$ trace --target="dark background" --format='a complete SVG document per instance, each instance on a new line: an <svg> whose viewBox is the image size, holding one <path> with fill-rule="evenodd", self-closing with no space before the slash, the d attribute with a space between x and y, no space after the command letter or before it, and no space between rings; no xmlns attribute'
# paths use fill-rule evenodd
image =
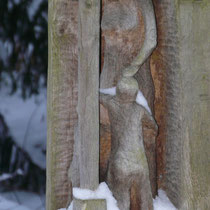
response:
<svg viewBox="0 0 210 210"><path fill-rule="evenodd" d="M42 119L42 123L46 125L46 96L47 74L48 47L47 32L47 14L48 4L47 0L1 0L0 3L0 193L10 192L16 190L25 190L41 194L45 193L45 166L38 164L34 156L35 152L32 157L33 150L25 149L26 139L29 145L33 140L34 151L40 151L44 161L46 150L46 138L42 137L46 135L46 126L39 126L38 119ZM24 144L20 144L20 135L16 137L16 133L20 133L22 129L26 129L24 139L21 140ZM44 134L37 137L38 141L36 144L35 132L36 130L36 123L39 128L39 132ZM37 159L40 158L37 152ZM34 110L30 113L33 108L34 105ZM6 106L8 109L4 111ZM14 125L16 122L17 126Z"/></svg>

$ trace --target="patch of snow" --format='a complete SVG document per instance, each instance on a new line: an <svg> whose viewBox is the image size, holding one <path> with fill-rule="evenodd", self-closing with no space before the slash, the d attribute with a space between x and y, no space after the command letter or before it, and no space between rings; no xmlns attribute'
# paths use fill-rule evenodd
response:
<svg viewBox="0 0 210 210"><path fill-rule="evenodd" d="M159 191L158 189L158 196L153 200L154 210L177 210L171 202L164 191L160 189Z"/></svg>
<svg viewBox="0 0 210 210"><path fill-rule="evenodd" d="M42 195L42 196L35 193L22 191L11 191L13 192L8 192L0 193L0 210L45 210L45 202L43 202L42 198L46 196L44 195Z"/></svg>
<svg viewBox="0 0 210 210"><path fill-rule="evenodd" d="M14 176L11 174L3 173L0 177L0 182L11 178Z"/></svg>
<svg viewBox="0 0 210 210"><path fill-rule="evenodd" d="M17 203L6 199L0 196L0 210L31 210L26 207Z"/></svg>
<svg viewBox="0 0 210 210"><path fill-rule="evenodd" d="M139 90L136 98L136 102L140 105L143 106L151 115L151 111L148 105L148 103L146 99L140 90Z"/></svg>
<svg viewBox="0 0 210 210"><path fill-rule="evenodd" d="M73 210L73 200L67 209L65 208L57 209L60 210Z"/></svg>
<svg viewBox="0 0 210 210"><path fill-rule="evenodd" d="M24 175L24 173L22 169L17 169L16 173L19 175Z"/></svg>
<svg viewBox="0 0 210 210"><path fill-rule="evenodd" d="M35 15L37 10L38 10L40 5L43 0L33 0L29 7L28 8L27 12L28 12L29 19L32 20L34 16Z"/></svg>
<svg viewBox="0 0 210 210"><path fill-rule="evenodd" d="M100 184L97 190L93 191L87 189L73 188L73 196L78 199L84 200L97 199L105 199L107 203L107 210L119 210L119 208L117 206L117 202L113 196L111 191L109 189L106 183L104 182Z"/></svg>
<svg viewBox="0 0 210 210"><path fill-rule="evenodd" d="M99 199L105 199L107 202L107 210L119 210L119 208L117 206L117 202L113 196L106 183L104 182L102 183L101 183L96 191L92 191L87 189L73 188L73 194L76 199L86 200ZM160 189L159 191L158 189L158 195L153 201L154 210L177 210L171 202L164 191ZM73 210L73 200L70 205L67 209L65 208L57 209L60 210Z"/></svg>
<svg viewBox="0 0 210 210"><path fill-rule="evenodd" d="M103 183L100 183L99 188L94 191L86 189L74 188L73 189L73 196L77 199L84 200L101 199L105 199L107 204L107 210L119 210L119 208L117 206L117 202L115 198L113 197L112 193L109 189L106 183L105 182L101 182ZM58 209L61 210L73 210L73 201L70 206L66 209Z"/></svg>
<svg viewBox="0 0 210 210"><path fill-rule="evenodd" d="M28 99L24 100L21 96L21 92L19 91L12 95L9 95L10 88L2 85L0 89L0 98L4 100L0 100L0 113L3 115L9 129L11 135L19 147L24 149L30 156L33 162L44 170L46 167L46 157L45 153L46 145L46 129L47 131L46 124L46 89L43 89L39 95L35 96L34 95ZM14 159L12 156L12 160Z"/></svg>
<svg viewBox="0 0 210 210"><path fill-rule="evenodd" d="M105 94L114 96L115 94L116 96L116 87L111 87L113 88L99 89L99 92Z"/></svg>
<svg viewBox="0 0 210 210"><path fill-rule="evenodd" d="M17 171L13 173L4 173L1 175L0 176L0 182L3 181L8 180L6 179L10 179L18 175L23 175L23 171L21 169L17 169Z"/></svg>
<svg viewBox="0 0 210 210"><path fill-rule="evenodd" d="M151 111L148 105L148 103L146 99L140 90L139 90L136 98L136 102L140 105L143 106L151 115ZM115 96L116 94L116 87L111 87L113 88L99 89L99 92L104 94L109 95Z"/></svg>

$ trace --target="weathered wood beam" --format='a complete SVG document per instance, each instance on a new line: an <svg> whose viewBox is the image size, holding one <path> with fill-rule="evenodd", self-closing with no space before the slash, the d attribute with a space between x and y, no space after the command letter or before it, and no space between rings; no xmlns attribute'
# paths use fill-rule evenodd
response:
<svg viewBox="0 0 210 210"><path fill-rule="evenodd" d="M89 189L94 190L98 187L99 181L99 100L98 96L99 84L99 59L100 51L99 53L100 33L100 0L80 0L79 3L79 56L78 79L78 112L79 128L78 130L81 148L80 161L80 187Z"/></svg>
<svg viewBox="0 0 210 210"><path fill-rule="evenodd" d="M77 122L77 114L76 110L77 102L77 78L78 64L77 60L78 56L77 33L78 35L77 26L78 1L60 0L48 0L48 6L49 10L48 17L48 38L49 42L48 47L48 53L49 57L48 62L48 108L47 121L48 127L47 136L47 187L46 200L47 210L55 210L66 207L72 199L71 190L72 184L68 178L68 170L71 164L73 154L74 134L74 129Z"/></svg>
<svg viewBox="0 0 210 210"><path fill-rule="evenodd" d="M75 199L74 202L74 210L101 210L106 209L106 200L99 199L97 200L81 200Z"/></svg>

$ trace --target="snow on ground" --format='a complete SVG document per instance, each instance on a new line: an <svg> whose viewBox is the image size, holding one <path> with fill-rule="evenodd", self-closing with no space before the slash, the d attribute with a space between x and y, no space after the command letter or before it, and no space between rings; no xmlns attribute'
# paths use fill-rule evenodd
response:
<svg viewBox="0 0 210 210"><path fill-rule="evenodd" d="M104 182L102 183L101 183L96 191L92 191L87 189L73 188L73 194L76 199L86 200L97 199L106 199L107 203L107 210L119 210L119 208L117 206L117 202L113 196L106 183ZM158 189L158 196L153 200L154 210L177 210L171 202L164 191L160 189L159 191ZM70 206L66 209L64 208L58 210L73 210L73 201Z"/></svg>
<svg viewBox="0 0 210 210"><path fill-rule="evenodd" d="M30 156L33 162L43 169L46 167L46 158L44 152L46 148L46 129L47 131L46 124L46 89L43 89L39 95L30 97L29 99L24 100L21 96L20 90L13 95L9 95L10 88L2 85L0 89L0 98L3 100L0 100L0 113L3 115L9 129L10 133L17 145L25 150Z"/></svg>
<svg viewBox="0 0 210 210"><path fill-rule="evenodd" d="M164 191L160 189L159 191L158 189L158 195L153 201L154 206L154 210L177 210L171 202Z"/></svg>
<svg viewBox="0 0 210 210"><path fill-rule="evenodd" d="M29 210L28 208L22 205L19 205L19 204L12 201L10 201L0 196L0 210Z"/></svg>
<svg viewBox="0 0 210 210"><path fill-rule="evenodd" d="M14 191L12 192L0 193L0 210L44 210L45 208L45 199L44 195L42 196L40 196L34 193L21 191Z"/></svg>
<svg viewBox="0 0 210 210"><path fill-rule="evenodd" d="M101 182L97 190L93 191L87 189L73 188L73 196L78 199L84 200L99 199L105 199L107 203L107 210L119 210L119 208L117 206L117 202L113 196L111 191L109 189L106 183L105 182Z"/></svg>
<svg viewBox="0 0 210 210"><path fill-rule="evenodd" d="M105 199L107 203L107 210L119 210L119 208L117 206L117 202L113 196L111 191L109 189L106 183L104 182L102 183L100 183L99 188L94 191L86 189L74 188L73 189L73 196L77 199L83 200L100 199ZM70 206L69 206L67 210L73 210L73 201ZM66 210L64 209L59 209L62 210Z"/></svg>
<svg viewBox="0 0 210 210"><path fill-rule="evenodd" d="M32 193L21 191L15 191L13 192L1 193L0 196L0 210L44 210L45 203L45 199L44 195L40 197L40 196L34 193ZM106 183L101 183L96 191L93 191L84 189L74 188L73 193L75 198L87 200L85 199L106 199L107 201L107 210L120 210L117 206L116 200L115 200ZM159 196L155 198L153 202L154 204L154 210L176 210L176 209L173 205L168 198L166 194L163 190L159 190L158 192ZM67 210L74 210L73 209L73 203L72 203ZM65 210L67 209L59 209L61 210Z"/></svg>

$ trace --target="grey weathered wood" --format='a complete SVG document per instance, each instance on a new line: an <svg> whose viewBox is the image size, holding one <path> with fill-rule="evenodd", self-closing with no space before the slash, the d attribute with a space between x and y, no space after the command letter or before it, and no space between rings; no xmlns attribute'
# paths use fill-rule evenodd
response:
<svg viewBox="0 0 210 210"><path fill-rule="evenodd" d="M181 147L182 157L181 177L182 195L181 209L210 209L210 157L209 153L210 149L210 58L210 1L188 1L180 0L179 3L178 18L180 49L180 59L181 93L181 104L182 109L180 114L181 118L181 129L182 139L180 147Z"/></svg>
<svg viewBox="0 0 210 210"><path fill-rule="evenodd" d="M133 77L135 75L139 83L142 91L147 99L153 111L153 84L151 78L149 64L148 66L149 57L156 46L157 40L155 17L153 6L151 0L140 0L138 1L112 1L104 6L104 12L102 18L102 33L105 38L104 41L104 64L101 76L101 88L108 88L117 85L117 95L111 100L102 95L101 102L108 111L111 129L111 152L109 162L107 177L106 181L118 202L119 207L124 210L135 209L152 209L152 198L146 154L151 167L149 167L153 193L155 197L156 191L156 172L155 149L155 144L156 130L151 128L152 132L142 132L150 129L142 123L142 118L143 109L135 103L136 95L139 88L137 82ZM152 144L145 149L150 148L150 153L145 154L144 143L149 145L147 139ZM145 36L141 45L138 43L141 38L141 33L145 30ZM139 71L137 77L135 74ZM144 133L148 134L143 137Z"/></svg>
<svg viewBox="0 0 210 210"><path fill-rule="evenodd" d="M135 102L138 89L138 83L133 77L127 77L118 82L116 90L116 96L113 96L101 94L100 101L104 107L108 108L112 134L112 145L107 176L107 183L118 203L119 208L125 210L130 210L132 202L131 197L131 190L134 184L137 189L136 196L139 202L138 208L132 208L135 209L142 209L153 210L152 196L152 192L149 177L149 170L147 158L144 147L144 142L146 140L143 136L142 121L146 118L149 127L156 133L157 131L157 126L151 114ZM147 144L152 142L145 142Z"/></svg>
<svg viewBox="0 0 210 210"><path fill-rule="evenodd" d="M106 210L106 200L99 199L97 200L82 200L74 199L73 204L74 202L73 206L73 210Z"/></svg>
<svg viewBox="0 0 210 210"><path fill-rule="evenodd" d="M165 86L166 107L164 111L164 117L166 117L166 123L159 121L161 127L163 126L165 130L165 134L161 140L166 141L165 148L165 164L163 186L166 191L168 196L178 209L186 210L195 209L210 209L210 166L209 162L210 134L210 111L210 84L209 80L210 70L210 35L209 37L210 29L210 1L202 0L198 1L188 0L161 0L163 1L155 0L159 35L158 49L158 53L154 55L153 62L158 64L159 60L162 64L156 67L160 69L159 73L163 75L159 82L160 86Z"/></svg>
<svg viewBox="0 0 210 210"><path fill-rule="evenodd" d="M98 96L99 84L99 57L100 27L100 1L96 0L80 0L79 3L79 55L78 94L78 115L79 125L78 131L80 142L81 147L80 160L80 187L89 189L94 190L98 187L99 181L99 100Z"/></svg>
<svg viewBox="0 0 210 210"><path fill-rule="evenodd" d="M48 53L49 51L48 68L48 114L47 151L47 182L46 205L48 210L55 210L66 207L71 200L71 188L72 184L68 178L68 169L72 160L74 140L74 128L77 123L77 114L76 110L77 102L77 59L78 55L77 36L78 33L77 28L78 1L58 0L49 0L49 5L48 21L49 28L48 32L49 38Z"/></svg>

